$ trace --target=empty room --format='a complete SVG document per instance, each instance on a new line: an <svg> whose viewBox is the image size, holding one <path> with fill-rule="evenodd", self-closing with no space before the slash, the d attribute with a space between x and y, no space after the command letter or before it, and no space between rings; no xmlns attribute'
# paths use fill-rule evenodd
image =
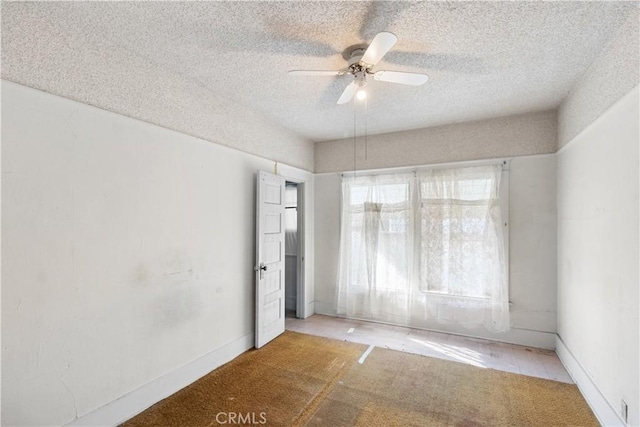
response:
<svg viewBox="0 0 640 427"><path fill-rule="evenodd" d="M1 426L513 426L640 426L640 3L635 1L116 1L1 1Z"/></svg>

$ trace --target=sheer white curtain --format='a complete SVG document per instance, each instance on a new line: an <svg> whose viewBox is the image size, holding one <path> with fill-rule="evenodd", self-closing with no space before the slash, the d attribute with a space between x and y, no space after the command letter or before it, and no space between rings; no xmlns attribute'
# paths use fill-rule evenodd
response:
<svg viewBox="0 0 640 427"><path fill-rule="evenodd" d="M338 313L350 317L369 319L406 324L409 318L414 232L414 213L412 207L413 175L397 174L372 176L344 177L342 185L342 201L341 234L338 295Z"/></svg>
<svg viewBox="0 0 640 427"><path fill-rule="evenodd" d="M420 188L420 205L419 214L421 240L420 259L420 288L426 295L427 313L441 323L453 322L468 326L483 324L489 331L500 332L509 330L508 286L506 272L503 231L499 200L499 189L502 169L500 165L452 169L436 169L420 172L418 176Z"/></svg>
<svg viewBox="0 0 640 427"><path fill-rule="evenodd" d="M455 323L470 327L483 324L490 331L501 332L509 329L508 289L499 200L501 165L451 169L434 169L412 174L343 177L340 257L338 281L338 315L425 327L431 319L440 323Z"/></svg>

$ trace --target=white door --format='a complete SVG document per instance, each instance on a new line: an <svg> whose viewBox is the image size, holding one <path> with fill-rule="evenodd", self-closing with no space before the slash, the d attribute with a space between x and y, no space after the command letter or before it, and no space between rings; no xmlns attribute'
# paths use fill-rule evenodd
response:
<svg viewBox="0 0 640 427"><path fill-rule="evenodd" d="M284 224L285 210L284 194L285 190L285 178L262 171L258 171L257 177L256 250L256 309L255 345L258 349L285 331L285 282L284 278L285 266L285 228Z"/></svg>

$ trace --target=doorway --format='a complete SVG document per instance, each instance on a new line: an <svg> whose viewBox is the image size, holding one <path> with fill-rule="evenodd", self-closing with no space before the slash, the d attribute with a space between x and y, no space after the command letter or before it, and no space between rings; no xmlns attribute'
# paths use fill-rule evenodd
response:
<svg viewBox="0 0 640 427"><path fill-rule="evenodd" d="M303 253L304 245L303 232L304 228L302 218L302 184L290 181L286 181L285 186L285 301L285 316L290 317L303 318L302 307L302 298L304 274Z"/></svg>

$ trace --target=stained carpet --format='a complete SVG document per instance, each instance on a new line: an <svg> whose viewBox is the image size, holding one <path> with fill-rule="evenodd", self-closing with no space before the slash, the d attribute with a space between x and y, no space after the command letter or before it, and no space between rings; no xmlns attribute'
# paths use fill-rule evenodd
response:
<svg viewBox="0 0 640 427"><path fill-rule="evenodd" d="M358 363L367 346L288 331L261 349L249 351L164 400L123 424L127 427L148 426L211 426L235 424L281 426L518 426L599 426L597 421L575 385L476 367L459 363L374 347L362 364Z"/></svg>

